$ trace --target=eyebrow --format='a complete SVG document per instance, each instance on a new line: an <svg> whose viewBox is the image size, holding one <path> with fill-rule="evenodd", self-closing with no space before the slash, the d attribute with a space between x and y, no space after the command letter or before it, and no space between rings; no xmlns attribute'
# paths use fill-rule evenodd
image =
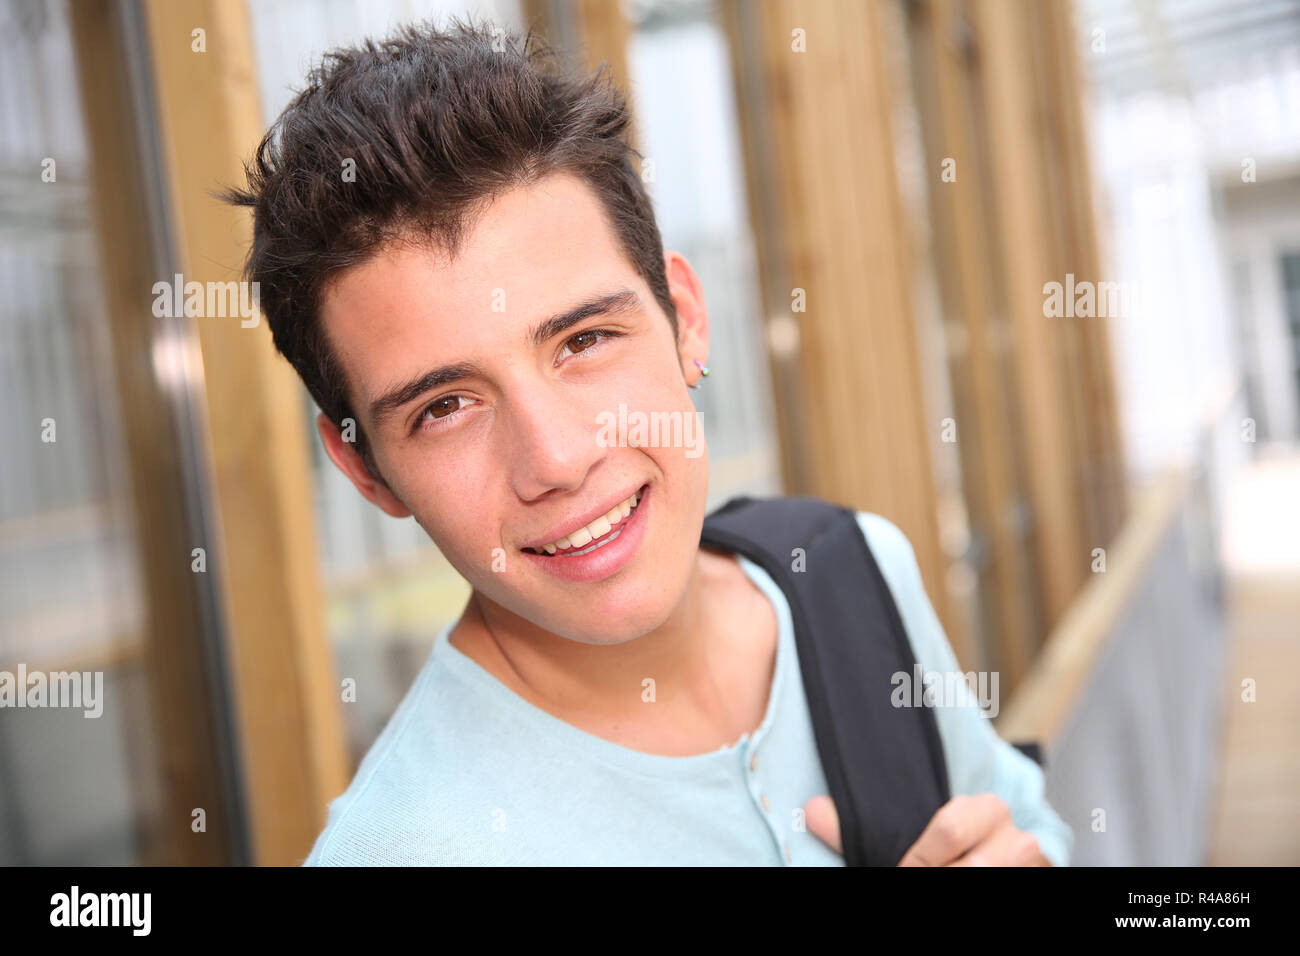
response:
<svg viewBox="0 0 1300 956"><path fill-rule="evenodd" d="M482 366L472 362L459 362L438 367L389 390L370 404L370 417L377 427L395 412L427 392L453 382L485 374ZM631 289L594 297L575 307L544 320L531 328L527 337L534 347L539 347L579 322L596 315L616 315L635 311L640 305L638 296Z"/></svg>

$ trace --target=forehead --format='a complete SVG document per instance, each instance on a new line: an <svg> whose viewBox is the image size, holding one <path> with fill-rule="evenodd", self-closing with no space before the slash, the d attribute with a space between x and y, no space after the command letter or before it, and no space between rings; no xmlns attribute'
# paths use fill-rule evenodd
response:
<svg viewBox="0 0 1300 956"><path fill-rule="evenodd" d="M571 173L555 173L528 185L499 193L481 210L454 256L425 244L393 243L371 258L336 277L322 297L321 319L327 340L346 373L348 391L355 403L363 402L388 384L424 370L430 365L488 356L520 343L529 324L575 304L588 293L620 281L624 287L642 288L595 191Z"/></svg>

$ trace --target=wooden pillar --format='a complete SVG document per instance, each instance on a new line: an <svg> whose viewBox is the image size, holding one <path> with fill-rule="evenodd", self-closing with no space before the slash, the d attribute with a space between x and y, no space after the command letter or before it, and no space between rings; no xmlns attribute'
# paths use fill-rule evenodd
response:
<svg viewBox="0 0 1300 956"><path fill-rule="evenodd" d="M1071 261L1077 263L1076 271L1095 281L1104 281L1095 216L1095 191L1084 124L1084 94L1077 39L1069 5L1045 4L1039 13L1045 36L1044 55L1051 68L1049 115L1056 126L1057 158L1067 183L1067 245ZM1106 546L1121 528L1127 508L1126 481L1122 439L1116 402L1110 343L1110 325L1116 319L1098 317L1080 323L1082 361L1091 459L1088 475L1089 489L1097 500L1099 545Z"/></svg>
<svg viewBox="0 0 1300 956"><path fill-rule="evenodd" d="M1077 280L1095 280L1094 263L1080 246L1073 225L1073 195L1089 185L1073 180L1074 169L1066 163L1060 112L1060 85L1056 49L1046 21L1049 4L1029 4L1024 11L1027 42L1023 55L1032 77L1030 146L1042 174L1042 191L1039 202L1040 215L1046 227L1045 245L1050 279L1065 284L1069 274ZM1082 549L1090 555L1092 548L1103 546L1101 500L1093 486L1092 412L1087 396L1087 362L1083 341L1087 326L1099 319L1067 315L1046 319L1058 364L1060 385L1065 415L1062 424L1074 480L1074 511Z"/></svg>
<svg viewBox="0 0 1300 956"><path fill-rule="evenodd" d="M806 247L806 240L797 235L807 226L802 217L788 224L783 219L781 193L795 185L788 177L795 166L795 145L774 120L785 116L772 100L784 89L769 77L771 35L753 14L753 5L727 0L719 5L720 20L728 39L742 148L748 214L760 267L757 272L764 312L757 318L763 325L771 378L783 489L789 493L808 493L815 486L808 414L795 318L791 310L791 290L798 285L790 279L795 251Z"/></svg>
<svg viewBox="0 0 1300 956"><path fill-rule="evenodd" d="M191 571L194 519L187 502L185 451L180 446L171 403L185 401L176 384L160 381L153 359L160 321L152 315L150 290L162 255L149 217L152 183L145 179L141 131L153 118L139 115L127 66L128 28L109 0L86 0L69 8L86 139L101 298L122 430L131 496L132 534L138 558L146 614L139 655L148 699L125 704L146 714L152 739L130 741L130 771L156 763L136 752L155 747L160 789L155 821L150 790L156 781L130 773L134 805L141 813L139 860L146 865L228 865L240 862L240 797L224 776L222 753L227 747L208 679L213 662L204 655L206 578ZM86 669L126 671L137 649L120 648L109 659L86 663ZM194 810L202 810L206 829L196 834L192 828ZM56 669L80 669L77 661Z"/></svg>
<svg viewBox="0 0 1300 956"><path fill-rule="evenodd" d="M605 0L572 0L575 6L582 50L586 53L589 66L595 66L602 62L608 63L614 80L619 87L631 94L631 77L628 62L627 48L632 28L624 14L622 4Z"/></svg>
<svg viewBox="0 0 1300 956"><path fill-rule="evenodd" d="M781 0L753 5L727 0L723 13L732 37L750 35L754 42L733 49L733 56L758 60L737 65L737 77L758 75L762 92L742 89L738 100L750 110L759 103L771 146L764 158L771 179L752 188L771 191L776 241L760 245L763 272L786 277L791 286L770 296L770 308L781 305L798 332L799 399L806 418L798 424L807 454L806 485L794 484L790 492L814 494L854 508L879 512L899 525L914 546L929 595L942 619L947 619L943 573L946 563L939 547L930 440L940 425L924 408L910 288L912 276L895 172L884 44L875 4L846 0Z"/></svg>
<svg viewBox="0 0 1300 956"><path fill-rule="evenodd" d="M220 538L208 552L220 560L252 832L254 860L262 864L296 864L305 856L324 823L326 804L347 785L347 760L341 727L340 702L323 622L303 392L291 368L274 351L265 321L246 329L238 318L196 318L202 353L215 485L220 515ZM211 198L212 190L242 181L241 161L251 155L263 131L246 5L209 0L147 0L144 8L156 80L155 94L169 189L169 207L185 281L236 281L252 235L249 215ZM202 30L203 52L196 51L197 30Z"/></svg>
<svg viewBox="0 0 1300 956"><path fill-rule="evenodd" d="M1066 278L1055 274L1050 221L1044 217L1045 174L1036 144L1036 76L1032 66L1031 45L1039 39L1029 34L1030 3L1019 0L970 4L977 47L990 157L991 202L995 210L1001 275L1014 342L1014 364L1030 502L1033 516L1032 548L1038 562L1046 624L1049 628L1059 621L1088 573L1090 554L1077 511L1080 500L1059 329L1051 324L1069 320L1044 316L1044 284Z"/></svg>
<svg viewBox="0 0 1300 956"><path fill-rule="evenodd" d="M996 666L1010 690L1028 671L1036 638L1027 585L1034 580L1016 518L1015 442L1006 414L1011 384L1000 375L993 328L998 309L991 276L996 265L987 241L991 229L984 187L989 170L972 127L972 86L974 78L968 26L956 0L933 0L908 6L912 77L925 147L926 180L929 185L934 265L946 320L953 373L956 417L966 503L972 530L987 542L981 570L985 628L993 658L982 666Z"/></svg>

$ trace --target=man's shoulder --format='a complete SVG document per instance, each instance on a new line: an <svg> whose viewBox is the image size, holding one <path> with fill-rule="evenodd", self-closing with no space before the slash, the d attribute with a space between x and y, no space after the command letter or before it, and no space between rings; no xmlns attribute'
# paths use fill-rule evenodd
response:
<svg viewBox="0 0 1300 956"><path fill-rule="evenodd" d="M857 511L855 514L858 524L867 540L878 563L891 565L904 564L915 560L913 549L909 539L899 527L884 516L869 511Z"/></svg>
<svg viewBox="0 0 1300 956"><path fill-rule="evenodd" d="M916 598L916 592L919 587L924 595L915 551L907 535L892 521L878 514L864 511L857 511L856 518L873 556L897 602Z"/></svg>
<svg viewBox="0 0 1300 956"><path fill-rule="evenodd" d="M355 865L414 865L440 862L455 863L463 850L463 835L469 817L481 817L463 784L467 778L466 753L477 745L465 737L474 727L453 723L455 713L467 712L458 696L468 692L445 678L431 654L395 711L365 755L347 789L329 804L326 823L304 863L308 866Z"/></svg>

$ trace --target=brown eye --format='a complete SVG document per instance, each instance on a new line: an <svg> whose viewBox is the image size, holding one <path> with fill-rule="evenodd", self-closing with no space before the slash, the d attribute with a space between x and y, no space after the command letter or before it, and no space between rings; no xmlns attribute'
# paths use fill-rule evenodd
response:
<svg viewBox="0 0 1300 956"><path fill-rule="evenodd" d="M436 400L425 410L425 415L431 418L442 418L459 410L460 396L451 395Z"/></svg>
<svg viewBox="0 0 1300 956"><path fill-rule="evenodd" d="M597 330L589 330L578 334L569 339L568 343L572 352L579 352L584 350L595 344L601 338Z"/></svg>
<svg viewBox="0 0 1300 956"><path fill-rule="evenodd" d="M597 328L575 334L564 342L564 355L557 358L557 364L566 356L590 350L595 346L599 346L604 339L617 339L626 333L613 330Z"/></svg>

